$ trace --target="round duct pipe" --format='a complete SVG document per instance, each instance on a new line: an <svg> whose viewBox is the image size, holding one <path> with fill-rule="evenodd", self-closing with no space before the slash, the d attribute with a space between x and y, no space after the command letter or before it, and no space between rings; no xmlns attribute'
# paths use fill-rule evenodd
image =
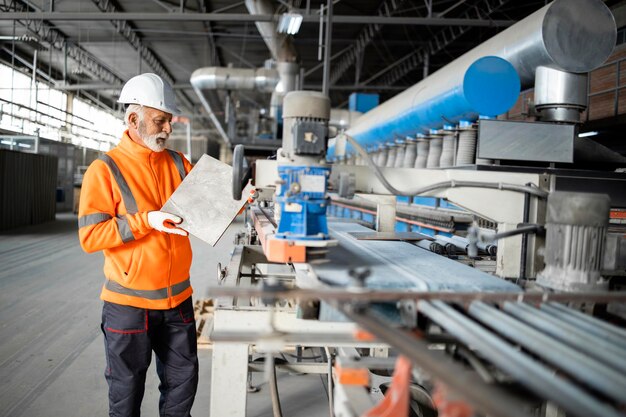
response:
<svg viewBox="0 0 626 417"><path fill-rule="evenodd" d="M206 89L243 90L256 90L262 92L273 92L280 79L278 70L263 68L251 69L235 68L223 67L205 67L194 71L190 80L193 86L201 90Z"/></svg>
<svg viewBox="0 0 626 417"><path fill-rule="evenodd" d="M536 71L534 97L535 107L539 113L542 121L563 122L568 122L575 123L580 121L580 113L586 108L587 100L587 74L577 74L541 66Z"/></svg>
<svg viewBox="0 0 626 417"><path fill-rule="evenodd" d="M600 0L555 0L516 24L473 49L409 89L367 113L347 133L363 144L381 143L432 128L441 128L446 121L444 117L453 122L458 121L461 112L468 112L467 120L475 120L478 115L466 106L451 109L453 103L459 101L458 89L462 89L462 78L466 71L477 59L488 56L496 56L508 61L518 73L522 89L533 86L536 67L546 66L570 72L581 73L587 72L602 64L610 55L615 45L617 31L614 18L608 7ZM416 117L411 123L411 116L426 112L431 108L438 108L443 104L448 113L439 112L429 117ZM329 149L329 156L334 155L334 149ZM478 113L487 116L500 114Z"/></svg>

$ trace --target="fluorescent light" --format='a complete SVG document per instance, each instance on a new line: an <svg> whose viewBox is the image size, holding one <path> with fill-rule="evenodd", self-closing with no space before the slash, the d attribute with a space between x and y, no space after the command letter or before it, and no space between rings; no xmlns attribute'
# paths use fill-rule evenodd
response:
<svg viewBox="0 0 626 417"><path fill-rule="evenodd" d="M6 145L13 145L13 142L11 141L1 140L3 141L0 141L1 144Z"/></svg>
<svg viewBox="0 0 626 417"><path fill-rule="evenodd" d="M31 148L31 145L22 143L18 143L18 145L17 143L18 147L29 148Z"/></svg>
<svg viewBox="0 0 626 417"><path fill-rule="evenodd" d="M578 136L580 138L593 136L598 135L598 132L596 131L588 131L590 132L579 133Z"/></svg>
<svg viewBox="0 0 626 417"><path fill-rule="evenodd" d="M279 33L286 33L292 35L298 34L304 16L298 13L289 12L281 15L278 25L277 29Z"/></svg>

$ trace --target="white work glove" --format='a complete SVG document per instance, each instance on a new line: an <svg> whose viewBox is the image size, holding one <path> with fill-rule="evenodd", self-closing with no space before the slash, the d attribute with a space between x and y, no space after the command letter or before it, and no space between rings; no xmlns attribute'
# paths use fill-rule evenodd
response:
<svg viewBox="0 0 626 417"><path fill-rule="evenodd" d="M158 211L152 211L148 213L148 222L151 227L156 230L166 233L175 234L183 236L188 236L188 232L182 229L176 227L176 225L181 223L183 219L178 216L169 213Z"/></svg>

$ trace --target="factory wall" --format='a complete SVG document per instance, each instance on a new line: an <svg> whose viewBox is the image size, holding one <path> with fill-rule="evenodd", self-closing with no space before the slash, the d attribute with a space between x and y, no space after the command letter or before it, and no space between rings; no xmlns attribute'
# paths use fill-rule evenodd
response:
<svg viewBox="0 0 626 417"><path fill-rule="evenodd" d="M40 154L55 156L58 160L58 167L56 181L56 209L58 212L71 211L76 211L76 206L78 202L78 188L82 181L82 174L88 165L99 157L100 152L91 149L79 148L72 144L65 143L41 139L39 149Z"/></svg>

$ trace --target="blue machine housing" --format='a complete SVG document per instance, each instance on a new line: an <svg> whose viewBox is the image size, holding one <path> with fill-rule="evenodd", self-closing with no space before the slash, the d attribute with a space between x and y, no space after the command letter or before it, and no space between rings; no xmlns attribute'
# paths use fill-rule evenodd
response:
<svg viewBox="0 0 626 417"><path fill-rule="evenodd" d="M281 185L276 197L276 201L280 206L280 219L277 232L275 237L280 239L301 240L329 240L326 213L329 201L326 195L327 179L330 174L330 168L318 166L278 166L278 173L281 180Z"/></svg>

